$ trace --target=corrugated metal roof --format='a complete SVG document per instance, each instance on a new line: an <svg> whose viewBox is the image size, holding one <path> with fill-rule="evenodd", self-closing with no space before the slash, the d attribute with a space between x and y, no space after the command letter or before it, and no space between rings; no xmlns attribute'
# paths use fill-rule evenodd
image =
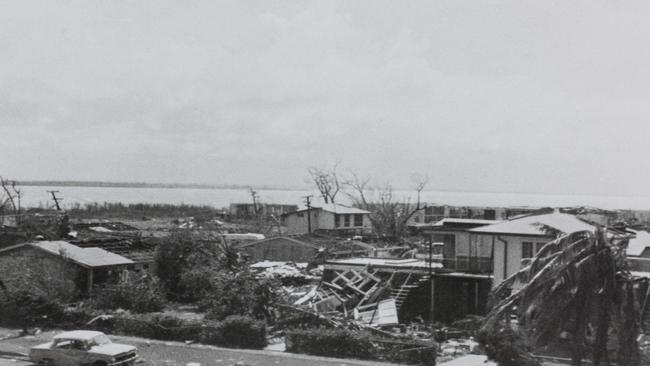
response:
<svg viewBox="0 0 650 366"><path fill-rule="evenodd" d="M314 210L321 209L328 212L339 214L368 214L371 212L357 208L347 206L338 204L318 204L310 206ZM291 212L284 214L289 215L294 214L299 212L303 212L307 210L306 208Z"/></svg>
<svg viewBox="0 0 650 366"><path fill-rule="evenodd" d="M62 255L74 262L82 266L90 268L133 264L134 262L124 257L107 251L103 249L94 247L88 248L82 248L64 241L44 241L28 243L32 246L56 255Z"/></svg>
<svg viewBox="0 0 650 366"><path fill-rule="evenodd" d="M364 210L357 208L342 205L338 204L321 204L323 205L313 206L315 207L323 209L324 211L341 214L369 214L369 211Z"/></svg>
<svg viewBox="0 0 650 366"><path fill-rule="evenodd" d="M435 227L439 226L443 226L447 224L468 224L485 225L496 224L502 222L499 220L473 219L456 218L445 218L431 225Z"/></svg>
<svg viewBox="0 0 650 366"><path fill-rule="evenodd" d="M566 234L581 231L594 231L595 227L579 219L573 215L557 212L534 215L528 215L503 222L471 229L468 231L476 233L515 235L544 236L548 236L544 229L545 226L559 231Z"/></svg>
<svg viewBox="0 0 650 366"><path fill-rule="evenodd" d="M284 236L280 236L276 237L272 237L247 243L243 243L235 247L241 248L253 246L270 243L277 241L286 241L312 248L317 250L321 248L318 246L292 238Z"/></svg>
<svg viewBox="0 0 650 366"><path fill-rule="evenodd" d="M328 260L326 264L352 265L371 266L382 266L408 268L429 268L429 264L425 260L417 259L405 259L383 258L359 257L357 258L352 258L336 260ZM431 263L431 268L442 268L442 263Z"/></svg>
<svg viewBox="0 0 650 366"><path fill-rule="evenodd" d="M650 233L646 231L640 230L639 231L635 230L628 229L628 231L632 231L635 235L635 237L630 239L625 253L629 256L640 256L647 247L650 247Z"/></svg>

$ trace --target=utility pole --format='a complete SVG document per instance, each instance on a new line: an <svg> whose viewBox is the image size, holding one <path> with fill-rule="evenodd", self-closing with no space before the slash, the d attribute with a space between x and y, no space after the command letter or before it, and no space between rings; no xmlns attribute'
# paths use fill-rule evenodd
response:
<svg viewBox="0 0 650 366"><path fill-rule="evenodd" d="M434 239L430 238L428 243L429 247L428 270L430 285L430 320L432 327L433 331L433 326L435 319L435 302L434 304L435 298L434 294L435 292L435 282L433 276L432 266L433 252L433 240Z"/></svg>
<svg viewBox="0 0 650 366"><path fill-rule="evenodd" d="M55 203L57 210L57 211L61 211L61 207L60 206L59 201L62 201L63 199L56 196L56 193L59 193L59 191L54 191L54 190L52 191L46 191L50 193L51 193L53 199Z"/></svg>
<svg viewBox="0 0 650 366"><path fill-rule="evenodd" d="M256 191L251 187L249 188L253 203L253 210L255 215L257 215L258 211L258 195Z"/></svg>
<svg viewBox="0 0 650 366"><path fill-rule="evenodd" d="M307 215L308 229L308 233L310 236L312 232L311 225L311 197L313 197L313 195L308 195L307 196L303 196L303 199L304 197L307 208Z"/></svg>

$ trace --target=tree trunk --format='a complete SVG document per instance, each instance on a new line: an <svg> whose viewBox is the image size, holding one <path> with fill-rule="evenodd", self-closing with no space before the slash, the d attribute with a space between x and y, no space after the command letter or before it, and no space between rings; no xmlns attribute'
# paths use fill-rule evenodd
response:
<svg viewBox="0 0 650 366"><path fill-rule="evenodd" d="M578 294L575 308L575 321L574 334L572 348L572 366L582 366L582 362L585 352L585 332L587 312L585 311L585 307L587 304L587 294L585 290L581 289ZM578 287L582 288L583 286Z"/></svg>

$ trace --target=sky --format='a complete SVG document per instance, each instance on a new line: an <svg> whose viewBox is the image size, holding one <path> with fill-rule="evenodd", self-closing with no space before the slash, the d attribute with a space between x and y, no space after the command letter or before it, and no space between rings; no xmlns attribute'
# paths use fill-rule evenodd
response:
<svg viewBox="0 0 650 366"><path fill-rule="evenodd" d="M272 185L304 185L309 166L330 166L338 161L341 174L354 170L379 182L407 188L415 171L430 178L428 189L437 190L619 195L650 195L648 159L650 151L650 2L638 1L617 2L605 1L303 1L28 1L0 2L0 176L17 179Z"/></svg>

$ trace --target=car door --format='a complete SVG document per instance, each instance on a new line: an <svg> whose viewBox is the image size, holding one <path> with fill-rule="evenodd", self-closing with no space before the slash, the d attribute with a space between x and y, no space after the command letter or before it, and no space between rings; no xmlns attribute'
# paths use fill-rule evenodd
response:
<svg viewBox="0 0 650 366"><path fill-rule="evenodd" d="M75 340L67 340L60 343L53 350L55 354L53 361L57 366L77 366L86 363L87 351L84 349L83 342Z"/></svg>

